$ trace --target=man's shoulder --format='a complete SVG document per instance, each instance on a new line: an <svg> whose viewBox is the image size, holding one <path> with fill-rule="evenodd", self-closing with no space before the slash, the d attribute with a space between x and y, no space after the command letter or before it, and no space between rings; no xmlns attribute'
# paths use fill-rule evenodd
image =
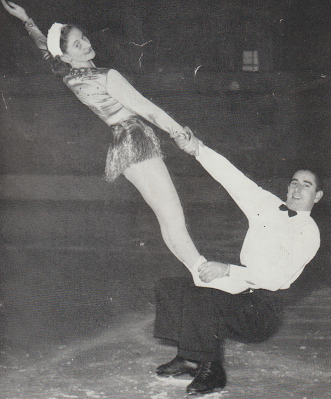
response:
<svg viewBox="0 0 331 399"><path fill-rule="evenodd" d="M318 226L316 222L310 215L302 216L298 215L300 216L293 218L293 228L299 232L301 234L305 234L311 237L315 236L318 240L320 236L320 231Z"/></svg>
<svg viewBox="0 0 331 399"><path fill-rule="evenodd" d="M284 204L284 203L278 196L274 194L270 191L263 188L259 186L259 195L260 199L259 203L259 207L263 210L269 214L273 214L278 212L279 210L280 205Z"/></svg>

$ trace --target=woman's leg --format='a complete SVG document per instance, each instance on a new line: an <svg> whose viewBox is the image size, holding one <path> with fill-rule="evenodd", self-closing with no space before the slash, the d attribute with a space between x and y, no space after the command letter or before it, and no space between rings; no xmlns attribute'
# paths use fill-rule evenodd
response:
<svg viewBox="0 0 331 399"><path fill-rule="evenodd" d="M134 164L125 170L124 175L139 191L148 205L152 208L159 222L163 239L170 250L176 257L188 267L193 267L201 256L192 241L188 233L186 226L182 207L178 195L168 171L162 159L160 158L153 158L136 164Z"/></svg>

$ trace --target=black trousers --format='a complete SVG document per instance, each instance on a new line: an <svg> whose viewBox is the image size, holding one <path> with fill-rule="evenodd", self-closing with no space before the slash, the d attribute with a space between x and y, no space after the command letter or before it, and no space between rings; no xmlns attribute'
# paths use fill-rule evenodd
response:
<svg viewBox="0 0 331 399"><path fill-rule="evenodd" d="M263 290L256 290L251 293L230 294L219 290L200 287L196 287L191 278L165 278L158 282L155 289L156 298L156 313L154 331L154 338L167 339L177 342L179 355L188 359L199 361L212 361L222 359L224 342L227 338L246 343L263 342L275 334L281 325L283 310L282 302L271 291Z"/></svg>

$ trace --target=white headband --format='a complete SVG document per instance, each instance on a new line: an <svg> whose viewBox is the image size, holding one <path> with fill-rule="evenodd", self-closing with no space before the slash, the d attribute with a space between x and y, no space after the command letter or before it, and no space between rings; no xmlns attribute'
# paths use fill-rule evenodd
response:
<svg viewBox="0 0 331 399"><path fill-rule="evenodd" d="M62 28L67 25L65 25L60 23L54 23L51 27L48 32L47 39L47 47L49 51L52 55L54 57L58 56L56 55L62 56L63 54L60 47L60 42L61 32Z"/></svg>

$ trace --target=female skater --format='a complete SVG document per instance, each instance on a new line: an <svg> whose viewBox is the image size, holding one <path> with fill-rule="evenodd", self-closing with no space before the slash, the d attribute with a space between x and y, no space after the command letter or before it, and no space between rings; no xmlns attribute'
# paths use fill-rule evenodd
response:
<svg viewBox="0 0 331 399"><path fill-rule="evenodd" d="M170 250L188 269L195 269L206 260L198 252L187 231L182 207L176 190L162 158L159 142L151 127L146 125L141 117L169 133L172 138L185 133L185 130L161 109L145 98L129 84L129 82L116 71L112 69L97 68L93 62L95 53L88 38L76 26L54 23L48 33L47 40L23 8L10 1L1 0L4 7L9 13L22 21L29 34L43 54L45 60L50 61L54 73L63 77L63 81L78 98L82 102L98 115L110 127L111 141L106 161L105 178L110 182L114 181L121 173L138 189L145 200L154 212L159 222L163 239Z"/></svg>

